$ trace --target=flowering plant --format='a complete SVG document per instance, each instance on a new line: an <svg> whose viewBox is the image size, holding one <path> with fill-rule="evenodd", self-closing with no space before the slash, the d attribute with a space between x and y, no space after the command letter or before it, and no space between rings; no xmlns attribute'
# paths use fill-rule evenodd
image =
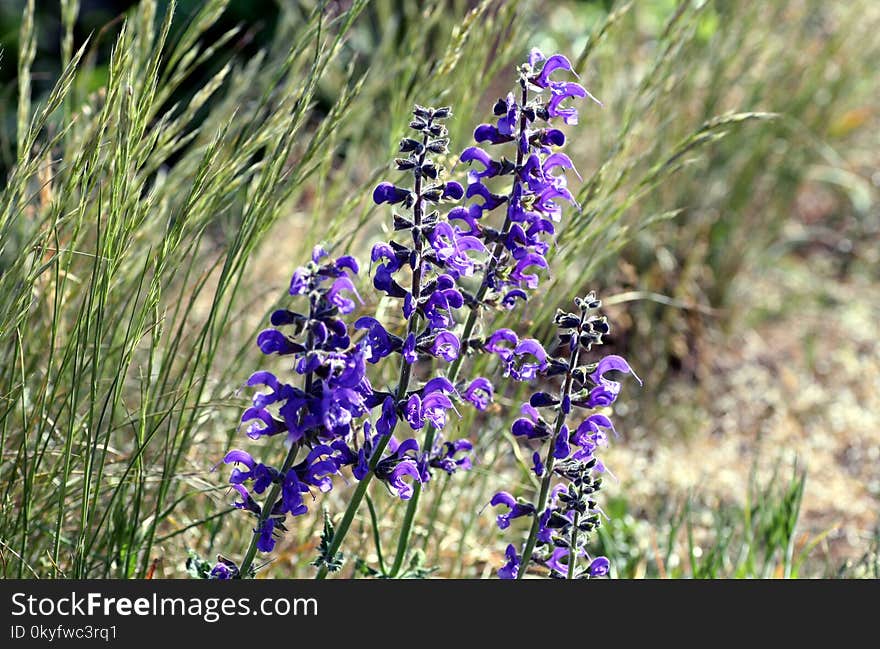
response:
<svg viewBox="0 0 880 649"><path fill-rule="evenodd" d="M540 342L505 327L493 329L493 319L527 301L548 268L547 256L565 204L576 205L565 174L578 175L570 158L560 151L566 136L552 123L578 124L578 112L566 102L591 95L579 83L555 79L573 68L561 54L546 58L535 49L518 71L518 90L494 104L495 123L478 125L473 134L478 145L512 149L507 157L471 145L458 156L469 168L466 187L448 178L439 158L448 153L447 121L452 109L415 106L409 127L415 134L400 141L396 169L409 175L410 183L382 182L372 191L375 204L392 206L393 238L374 244L370 256L373 289L380 296L398 301L400 317L392 323L367 315L348 321L362 300L355 284L361 267L351 255L332 257L324 247L315 247L310 263L294 271L289 292L303 307L276 311L256 342L263 353L291 357L294 383L262 370L252 375L246 385L259 388L241 419L251 440L280 439L287 452L280 466L265 463L242 449L231 449L222 460L232 467L228 482L239 497L233 505L253 517L253 536L240 565L224 558L206 574L213 578L250 577L257 552L270 553L292 517L303 516L318 493L329 493L337 476L348 472L357 483L342 517L334 527L328 515L316 565L319 579L341 567L343 541L374 478L407 504L393 563L373 572L394 578L401 573L421 492L438 469L449 475L472 468L472 440L453 438L451 422L465 405L486 411L498 388L485 376L463 376L464 361L479 354L496 358L505 379L531 382L561 376L564 383L556 396L537 391L513 425L514 436L550 443L546 460L536 450L533 467L542 484L534 503L501 491L491 504L510 508L497 519L502 530L516 517L531 516L531 529L522 555L509 545L501 577L522 576L533 558L557 575L594 576L607 572L607 561L593 559L582 573L573 568L601 511L591 497L600 487L603 467L593 452L604 443L610 420L598 410L614 402L621 386L604 375L613 370L631 371L625 360L612 355L591 366L579 365L580 355L609 331L606 319L593 314L599 303L593 295L576 300L580 313L559 313L556 323L561 331L555 353L548 353ZM574 407L594 410L573 432L565 424ZM370 380L391 363L396 383L383 389ZM542 419L541 408L557 411L553 426ZM489 215L504 208L501 227L492 226ZM495 187L506 180L508 189L498 194ZM563 481L550 488L554 475Z"/></svg>

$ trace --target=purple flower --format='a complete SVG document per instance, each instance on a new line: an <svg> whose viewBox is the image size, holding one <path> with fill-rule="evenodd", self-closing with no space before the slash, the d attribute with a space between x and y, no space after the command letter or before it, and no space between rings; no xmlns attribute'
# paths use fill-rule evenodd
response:
<svg viewBox="0 0 880 649"><path fill-rule="evenodd" d="M508 134L506 135L501 133L497 127L490 124L482 124L475 129L474 134L474 140L477 142L488 142L492 144L501 144L512 141L514 138Z"/></svg>
<svg viewBox="0 0 880 649"><path fill-rule="evenodd" d="M474 405L475 408L480 411L485 411L492 400L494 395L494 389L490 381L483 377L478 377L473 380L469 384L462 395L464 399Z"/></svg>
<svg viewBox="0 0 880 649"><path fill-rule="evenodd" d="M428 466L442 470L451 475L460 470L469 470L473 467L471 459L467 454L474 448L470 440L460 439L453 442L445 442L433 451L427 461Z"/></svg>
<svg viewBox="0 0 880 649"><path fill-rule="evenodd" d="M594 559L590 564L587 571L590 577L600 577L608 575L610 571L610 562L605 556L601 556Z"/></svg>
<svg viewBox="0 0 880 649"><path fill-rule="evenodd" d="M527 381L534 379L538 374L546 369L547 365L547 354L539 342L533 339L524 339L518 343L513 353L518 362L509 364L509 371L516 380ZM529 360L530 357L536 359L533 361Z"/></svg>
<svg viewBox="0 0 880 649"><path fill-rule="evenodd" d="M515 546L511 544L508 544L505 554L507 561L503 567L499 569L498 574L501 579L511 580L517 578L520 565L520 559L517 554Z"/></svg>
<svg viewBox="0 0 880 649"><path fill-rule="evenodd" d="M438 429L443 429L447 422L447 410L455 408L452 402L442 391L434 391L421 396L417 393L410 396L405 407L406 418L412 429L417 430L423 428L426 422Z"/></svg>
<svg viewBox="0 0 880 649"><path fill-rule="evenodd" d="M350 279L346 277L339 277L335 281L326 295L326 299L332 304L338 308L341 313L346 314L354 310L355 306L354 301L344 296L341 291L351 291L359 301L362 301Z"/></svg>
<svg viewBox="0 0 880 649"><path fill-rule="evenodd" d="M218 557L218 561L212 568L209 574L209 579L224 580L229 580L237 578L239 575L239 568L231 561L222 557Z"/></svg>
<svg viewBox="0 0 880 649"><path fill-rule="evenodd" d="M417 482L421 481L421 476L416 464L412 462L401 462L392 471L389 478L389 484L398 497L402 500L407 500L412 497L413 489L412 484L404 480L405 477L411 477L413 482Z"/></svg>
<svg viewBox="0 0 880 649"><path fill-rule="evenodd" d="M605 374L611 371L618 371L632 374L641 386L642 381L635 373L625 359L616 355L609 355L602 358L599 362L596 368L590 375L591 380L597 385L614 386L619 386L619 383L604 378Z"/></svg>
<svg viewBox="0 0 880 649"><path fill-rule="evenodd" d="M456 335L448 331L441 331L434 339L431 346L431 354L437 357L442 358L448 362L452 362L458 357L460 349L460 343Z"/></svg>
<svg viewBox="0 0 880 649"><path fill-rule="evenodd" d="M257 462L246 451L234 449L227 453L223 460L224 464L244 464L249 471L243 471L235 466L230 475L229 481L230 485L240 485L249 480L254 480L253 490L259 494L264 492L277 477L277 470Z"/></svg>
<svg viewBox="0 0 880 649"><path fill-rule="evenodd" d="M402 342L398 337L390 335L377 319L367 316L358 319L354 325L355 329L367 331L365 352L368 356L367 361L371 363L376 363L402 347Z"/></svg>
<svg viewBox="0 0 880 649"><path fill-rule="evenodd" d="M523 404L521 410L525 417L519 418L512 423L511 431L514 436L522 436L528 439L545 439L550 435L551 431L550 427L540 416L537 410L529 404Z"/></svg>
<svg viewBox="0 0 880 649"><path fill-rule="evenodd" d="M411 193L407 190L398 187L388 182L381 182L375 189L373 193L373 201L377 204L387 203L391 204L395 204L403 202L411 198Z"/></svg>
<svg viewBox="0 0 880 649"><path fill-rule="evenodd" d="M459 200L464 196L464 189L460 183L453 181L445 183L442 194L442 198L446 199Z"/></svg>
<svg viewBox="0 0 880 649"><path fill-rule="evenodd" d="M418 442L413 439L408 439L398 445L392 437L389 443L390 453L376 465L376 477L386 483L395 495L404 500L411 498L413 491L412 483L422 482L422 476L419 470L417 458L419 450ZM407 482L406 478L410 478L411 482Z"/></svg>
<svg viewBox="0 0 880 649"><path fill-rule="evenodd" d="M572 67L570 61L563 55L557 54L546 59L539 75L532 79L532 83L541 88L547 88L550 83L550 75L557 70L572 71Z"/></svg>
<svg viewBox="0 0 880 649"><path fill-rule="evenodd" d="M524 501L519 501L507 492L502 491L495 494L489 504L494 507L501 505L508 507L509 511L505 514L498 515L496 518L497 526L502 530L508 528L511 520L519 517L532 515L535 511L535 505Z"/></svg>
<svg viewBox="0 0 880 649"><path fill-rule="evenodd" d="M493 333L486 342L485 349L490 352L496 354L503 362L507 363L512 360L514 353L514 349L518 342L518 336L511 329L503 328Z"/></svg>
<svg viewBox="0 0 880 649"><path fill-rule="evenodd" d="M279 331L274 329L268 329L261 332L257 338L257 343L263 354L269 355L275 353L282 355L286 355L295 354L303 351L304 347L300 344L292 340Z"/></svg>

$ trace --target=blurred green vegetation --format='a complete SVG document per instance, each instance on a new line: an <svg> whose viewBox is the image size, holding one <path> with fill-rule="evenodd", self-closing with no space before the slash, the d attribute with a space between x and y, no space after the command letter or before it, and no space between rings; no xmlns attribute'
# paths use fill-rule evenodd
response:
<svg viewBox="0 0 880 649"><path fill-rule="evenodd" d="M783 254L830 250L842 273L865 272L876 282L878 231L878 99L876 71L880 9L874 2L580 2L268 2L180 1L137 3L67 1L4 3L0 15L4 188L0 197L0 574L5 576L142 577L158 557L165 575L181 576L188 546L204 554L236 552L250 531L231 511L221 476L209 471L230 445L245 397L236 390L259 362L252 338L284 295L289 274L316 241L325 240L360 254L386 225L369 200L371 186L384 175L413 103L453 105L452 150L461 150L512 78L511 68L533 45L566 53L604 109L586 108L569 150L585 180L578 193L581 211L565 216L549 289L516 327L548 336L551 313L570 296L595 289L609 296L617 350L629 357L647 383L639 398L630 390L625 420L649 430L666 415L665 388L671 379L693 381L694 394L711 380L715 335L743 325L742 283ZM616 499L606 508L612 519L597 541L621 576L837 576L838 564L805 564L814 545L796 530L805 476L798 472L780 484L743 479L747 503L722 503L708 521L700 493L667 507ZM441 576L487 576L498 564L502 542L484 507L494 490L531 480L505 430L523 395L509 394L486 416L465 415L458 429L483 431L476 442L481 464L470 474L432 484L415 527L417 543ZM269 574L306 576L321 516L316 512L297 521ZM373 495L381 539L392 535L403 509L378 488ZM348 555L371 558L377 548L364 510ZM876 546L842 574L877 577ZM325 500L331 515L340 512L345 488Z"/></svg>

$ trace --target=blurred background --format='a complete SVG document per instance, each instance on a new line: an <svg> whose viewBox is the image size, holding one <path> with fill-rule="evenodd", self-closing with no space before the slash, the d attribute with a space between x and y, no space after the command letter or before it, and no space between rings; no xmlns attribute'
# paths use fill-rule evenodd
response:
<svg viewBox="0 0 880 649"><path fill-rule="evenodd" d="M4 208L0 259L0 334L3 455L0 572L6 576L183 576L186 553L241 555L249 529L213 467L239 435L235 427L249 395L240 386L254 369L274 369L251 342L314 243L325 240L364 258L389 218L369 201L371 186L385 177L412 103L454 106L450 168L463 177L455 157L514 80L513 68L532 47L566 54L603 108L584 105L566 149L585 179L559 233L549 287L514 327L548 339L551 314L574 294L599 291L613 327L608 350L628 357L645 385L627 384L615 410L620 433L604 459L614 474L603 493L610 520L595 540L620 577L878 577L880 526L880 96L880 4L871 0L689 1L483 2L180 0L167 24L168 2L13 1L0 4L0 157ZM438 479L425 496L414 538L437 576L490 576L501 563L504 545L486 503L497 489L531 488L518 446L506 431L523 395L510 392L488 414L459 422L477 443L479 464L471 474ZM308 576L322 516L319 507L295 522L267 576ZM382 538L393 539L400 503L376 489ZM375 559L375 542L366 520L351 536L350 556ZM342 511L346 488L323 501L331 515Z"/></svg>

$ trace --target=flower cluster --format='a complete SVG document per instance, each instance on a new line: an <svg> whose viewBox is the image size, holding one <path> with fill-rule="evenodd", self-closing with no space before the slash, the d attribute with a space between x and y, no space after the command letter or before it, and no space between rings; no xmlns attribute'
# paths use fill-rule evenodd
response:
<svg viewBox="0 0 880 649"><path fill-rule="evenodd" d="M605 469L596 452L608 443L608 431L615 432L611 420L598 410L614 403L620 391L620 383L606 376L612 371L635 374L623 358L610 354L591 366L580 363L581 354L602 343L603 336L610 331L606 318L594 312L601 306L594 294L575 300L579 313L558 311L554 322L559 329L556 356L548 361L544 375L562 376L562 385L557 394L536 391L522 407L523 416L512 423L513 436L547 445L546 459L536 450L533 455L533 471L542 483L536 502L516 498L504 491L495 494L490 505L504 508L497 518L498 528L507 529L514 518L531 517L532 527L521 558L513 544L506 549L507 563L498 571L501 578L515 578L524 574L531 559L547 567L553 577L581 578L602 576L608 573L609 563L605 557L589 558L585 549L586 538L600 523L601 510L594 498L601 486ZM578 409L587 414L576 426L569 427L569 420ZM551 424L541 413L547 409L555 415ZM578 569L576 563L586 557L586 568ZM551 487L554 477L560 481Z"/></svg>
<svg viewBox="0 0 880 649"><path fill-rule="evenodd" d="M493 397L494 387L482 376L458 387L441 375L410 389L411 367L421 359L457 360L461 349L455 314L465 303L457 281L473 274L480 263L470 255L487 252L479 239L461 233L433 207L442 202L462 199L465 190L458 183L440 181L443 169L431 156L447 152L446 129L442 122L451 112L446 108L433 109L416 106L411 127L421 135L420 139L404 138L399 147L408 157L396 159L397 169L411 172L414 182L411 190L384 181L375 188L373 200L409 209L409 215L394 214L394 231L409 233L409 243L392 241L376 244L372 249L373 287L388 296L401 299L405 329L400 336L369 315L356 319L351 329L345 317L354 311L360 298L353 280L360 270L356 259L346 255L333 260L320 245L314 249L311 262L293 273L289 294L308 303L308 310L280 309L270 316L273 327L260 333L256 341L263 354L291 357L294 376L300 378L301 387L288 383L269 371L258 371L247 382L247 386L261 388L242 417L246 435L253 440L281 436L289 453L281 468L259 461L243 449L232 449L222 460L233 467L228 482L239 495L234 506L255 516L253 550L239 571L244 574L255 551L271 552L289 516L306 514L309 500L332 489L334 476L348 466L358 482L376 477L404 501L413 495L413 483L426 483L435 469L450 473L471 468L469 440L446 441L439 439L421 448L415 439L396 440L393 435L401 420L415 432L428 426L443 431L458 399L485 410ZM367 375L368 366L399 355L399 380L395 390L374 389ZM411 289L404 288L404 273L409 275ZM218 565L218 576L233 573Z"/></svg>
<svg viewBox="0 0 880 649"><path fill-rule="evenodd" d="M374 189L373 200L378 204L400 205L411 210L408 215L393 214L394 231L410 235L402 243L394 240L374 244L370 257L374 265L373 286L385 295L402 300L401 313L405 325L402 335L396 335L375 318L363 317L354 326L365 331L369 363L375 363L392 354L400 354L402 363L397 393L384 393L385 409L404 420L414 432L429 426L440 432L446 427L450 410L456 412L454 400L459 399L469 402L479 409L485 409L493 397L494 387L485 377L478 377L466 384L456 384L442 375L429 380L419 389L407 390L412 366L421 359L455 363L463 353L456 314L472 297L462 285L463 278L470 278L483 267L486 248L480 237L463 231L450 222L451 211L445 216L435 205L442 201L459 201L464 195L464 188L455 181L443 181L444 169L435 157L448 153L447 129L442 122L451 115L450 109L416 106L409 126L418 134L400 141L401 157L394 161L398 170L412 173L413 189L409 190L388 182L382 182ZM443 442L430 439L430 448L418 471L408 471L413 480L423 483L429 480L432 468L440 468L450 473L471 467L470 459L458 456L470 450L471 444L466 440ZM406 289L402 277L408 277L410 289Z"/></svg>
<svg viewBox="0 0 880 649"><path fill-rule="evenodd" d="M569 158L560 151L566 137L553 121L576 125L579 116L568 100L592 96L578 83L557 78L573 69L566 57L534 51L518 71L519 92L496 102L494 123L478 125L473 135L478 145L511 148L509 159L472 145L458 159L470 166L466 187L447 178L441 161L450 146L445 122L451 109L415 106L410 126L414 134L401 140L395 167L409 176L412 182L380 182L373 191L374 203L392 207L394 236L371 247L370 272L373 288L385 299L399 300L399 310L390 317L351 317L361 300L355 285L360 266L352 256L331 257L323 247L315 247L311 261L294 272L289 291L304 307L277 310L271 317L272 327L260 333L256 341L263 354L290 358L291 382L267 370L253 373L246 385L258 389L242 418L246 436L255 441L278 438L288 453L280 466L262 461L243 449L231 449L222 460L231 467L228 483L237 496L233 505L255 517L252 542L240 566L226 559L198 568L207 578L228 579L252 576L255 553L272 551L288 520L306 513L318 494L330 492L338 475L349 472L358 485L337 528L327 515L318 557L319 577L341 566L340 546L373 477L408 505L394 564L385 576L396 576L404 558L419 492L437 470L450 474L472 468L470 439L449 439L449 423L464 403L485 411L494 398L495 386L487 377L460 378L459 372L468 354L483 353L496 357L503 377L521 381L565 377L559 395L536 392L513 425L513 434L535 444L549 442L547 457L535 451L532 462L543 487L534 503L501 491L491 502L508 510L497 517L502 530L518 517L532 518L532 530L522 554L509 545L502 578L524 575L532 556L557 576L597 576L607 570L607 560L595 558L582 573L567 567L585 555L584 539L599 523L600 510L592 498L601 485L603 467L594 452L605 443L612 423L599 409L614 403L621 386L605 376L610 370L631 371L624 360L611 355L592 367L577 364L580 351L600 342L609 329L605 319L591 314L599 306L594 296L577 301L581 314L561 313L556 319L561 331L557 353L549 354L537 339L520 336L510 328L492 329L482 315L485 308L510 309L527 300L548 268L547 255L565 203L576 204L565 173L578 174ZM592 411L572 432L566 422L574 407ZM491 227L485 215L505 205L501 228ZM541 413L551 407L557 412L555 425L547 422ZM396 384L384 385L389 365L394 367ZM408 433L423 435L422 444ZM398 425L408 430L397 437ZM554 476L562 481L550 489Z"/></svg>
<svg viewBox="0 0 880 649"><path fill-rule="evenodd" d="M553 80L553 74L572 71L572 66L564 56L554 55L547 59L537 50L533 50L528 61L519 68L519 97L512 93L497 101L494 107L496 122L479 125L474 132L475 142L489 146L510 145L516 149L512 159L494 155L479 146L468 147L458 158L470 166L466 196L473 201L469 206L452 209L449 220L461 220L468 228L462 232L495 244L491 261L484 280L482 302L512 308L540 284L537 269L548 269L546 255L550 247L545 237L555 235L555 224L561 220L562 203L577 204L567 185L566 170L578 175L570 158L559 150L565 143L565 134L551 123L558 118L566 124L577 124L578 110L565 104L566 100L592 96L577 82ZM506 204L506 215L500 232L482 223L484 215ZM507 194L493 194L488 183L502 176L513 176L512 187Z"/></svg>
<svg viewBox="0 0 880 649"><path fill-rule="evenodd" d="M289 451L284 466L277 467L257 461L247 451L232 449L222 460L233 466L228 482L240 497L233 504L257 517L256 548L264 553L273 550L277 535L285 530L285 515L298 516L308 512L307 498L315 492L328 492L332 487L332 477L343 467L357 463L357 455L350 446L356 430L355 422L369 412L374 400L373 390L365 374L366 365L364 345L352 344L348 327L343 317L354 310L359 296L352 280L359 270L357 260L347 255L331 261L325 249L319 246L314 249L311 262L295 271L288 291L292 296L304 298L309 307L305 313L284 309L275 311L270 318L273 327L258 334L257 343L264 355L292 356L294 373L302 378L302 388L289 384L268 371L255 372L247 382L247 386L264 388L253 396L252 406L245 411L241 419L248 437L254 440L281 435ZM253 496L267 494L266 502L261 506ZM304 457L296 463L298 452L304 452Z"/></svg>

